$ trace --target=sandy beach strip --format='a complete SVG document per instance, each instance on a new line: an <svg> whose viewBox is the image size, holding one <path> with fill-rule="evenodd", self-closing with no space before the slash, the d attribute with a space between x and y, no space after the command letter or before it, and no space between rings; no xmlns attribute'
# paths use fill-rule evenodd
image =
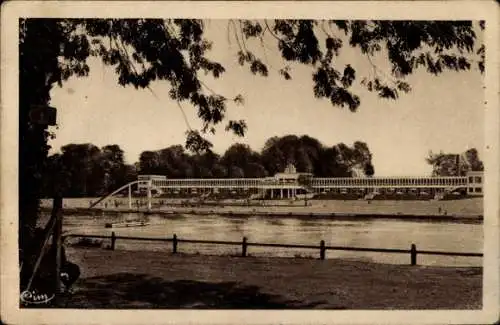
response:
<svg viewBox="0 0 500 325"><path fill-rule="evenodd" d="M482 267L438 267L378 264L362 261L335 259L252 257L190 255L145 251L113 251L95 248L80 248L70 247L67 251L69 259L80 265L82 274L76 285L76 292L60 303L60 307L75 308L169 308L280 309L302 309L306 308L329 309L480 309L482 304Z"/></svg>
<svg viewBox="0 0 500 325"><path fill-rule="evenodd" d="M178 201L170 200L155 200L152 208L149 212L163 215L176 214L183 214L204 215L215 214L233 216L261 216L284 217L309 217L343 219L368 218L386 218L412 220L480 222L483 220L483 204L482 199L466 199L450 201L370 201L372 202L353 200L349 201L329 200L316 200L310 201L308 206L304 206L303 202L286 201L266 202L253 202L249 205L234 200L212 204L197 204L193 202L182 204ZM64 214L87 214L148 212L145 206L129 209L127 204L120 201L121 205L117 207L110 202L107 206L98 206L89 210L88 205L89 199L66 199L64 207ZM51 208L51 200L43 200L42 209L48 213Z"/></svg>

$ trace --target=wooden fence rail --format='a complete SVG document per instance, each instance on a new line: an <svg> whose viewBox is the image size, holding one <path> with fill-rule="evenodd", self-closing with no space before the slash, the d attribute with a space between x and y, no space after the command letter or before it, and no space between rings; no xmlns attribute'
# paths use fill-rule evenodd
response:
<svg viewBox="0 0 500 325"><path fill-rule="evenodd" d="M69 234L65 235L64 239L69 237L111 239L110 249L114 251L116 239L143 241L172 242L172 251L175 255L178 250L178 243L203 244L211 244L222 245L241 246L241 257L247 257L248 247L272 247L287 248L310 249L320 250L320 259L324 261L327 250L333 251L335 250L383 253L410 254L410 265L417 265L417 254L471 257L483 257L483 253L457 252L434 251L422 250L418 251L415 244L411 244L410 249L367 248L361 247L335 246L326 246L324 240L321 240L319 246L313 245L291 244L264 243L248 242L246 237L243 237L242 241L227 241L207 240L179 239L175 233L172 238L157 238L145 237L123 236L116 236L115 232L111 232L111 236L103 235Z"/></svg>

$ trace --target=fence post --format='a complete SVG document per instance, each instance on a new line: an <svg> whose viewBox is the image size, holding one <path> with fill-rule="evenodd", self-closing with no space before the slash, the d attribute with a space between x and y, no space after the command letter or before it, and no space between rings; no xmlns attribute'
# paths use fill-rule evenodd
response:
<svg viewBox="0 0 500 325"><path fill-rule="evenodd" d="M326 252L325 244L324 240L321 240L320 243L320 259L323 260L325 259L325 250Z"/></svg>
<svg viewBox="0 0 500 325"><path fill-rule="evenodd" d="M116 235L114 231L111 234L111 244L110 248L111 250L115 250Z"/></svg>
<svg viewBox="0 0 500 325"><path fill-rule="evenodd" d="M245 237L243 237L242 246L242 257L246 257L247 253L247 238Z"/></svg>
<svg viewBox="0 0 500 325"><path fill-rule="evenodd" d="M411 253L411 265L414 266L417 264L417 253L416 246L415 244L411 244L410 255Z"/></svg>
<svg viewBox="0 0 500 325"><path fill-rule="evenodd" d="M173 254L176 254L177 252L177 247L178 243L177 236L175 233L173 236Z"/></svg>

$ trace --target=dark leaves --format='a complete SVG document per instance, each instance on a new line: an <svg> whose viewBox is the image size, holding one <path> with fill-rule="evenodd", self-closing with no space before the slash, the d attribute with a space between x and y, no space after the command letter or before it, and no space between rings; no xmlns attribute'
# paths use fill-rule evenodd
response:
<svg viewBox="0 0 500 325"><path fill-rule="evenodd" d="M371 177L374 175L375 171L373 164L372 165L371 161L367 163L366 163L364 167L364 172L366 176Z"/></svg>
<svg viewBox="0 0 500 325"><path fill-rule="evenodd" d="M248 20L241 21L242 25L242 31L245 36L245 38L256 37L261 36L262 32L263 34L263 29L260 23L256 22L254 23Z"/></svg>
<svg viewBox="0 0 500 325"><path fill-rule="evenodd" d="M461 70L465 70L470 68L470 64L467 61L463 56L456 56L443 54L439 56L439 60L446 68L457 71Z"/></svg>
<svg viewBox="0 0 500 325"><path fill-rule="evenodd" d="M343 75L341 82L345 88L347 88L351 86L355 78L355 71L349 64L345 67Z"/></svg>
<svg viewBox="0 0 500 325"><path fill-rule="evenodd" d="M343 106L347 105L350 111L355 112L360 104L360 99L358 96L351 93L345 89L340 87L333 87L330 97L330 100L333 106Z"/></svg>
<svg viewBox="0 0 500 325"><path fill-rule="evenodd" d="M314 95L318 98L329 98L332 105L342 107L347 106L352 111L356 111L360 104L360 100L358 96L350 92L345 88L349 88L355 78L355 72L350 65L346 66L342 78L339 72L328 65L323 65L318 68L315 74L313 74L314 90Z"/></svg>
<svg viewBox="0 0 500 325"><path fill-rule="evenodd" d="M314 86L314 93L315 97L319 98L324 97L329 97L332 91L332 84L335 84L335 79L339 79L335 77L335 71L331 68L320 67L313 76Z"/></svg>
<svg viewBox="0 0 500 325"><path fill-rule="evenodd" d="M365 78L361 82L362 85L365 86L368 91L377 93L379 97L389 99L397 99L399 96L399 91L406 93L411 92L411 86L406 82L401 80L397 80L389 83L381 81L382 80L378 78L372 79L374 80L369 80Z"/></svg>
<svg viewBox="0 0 500 325"><path fill-rule="evenodd" d="M279 72L282 77L286 80L291 80L292 78L290 72L290 68L291 67L287 66L279 70Z"/></svg>
<svg viewBox="0 0 500 325"><path fill-rule="evenodd" d="M194 106L198 108L198 115L204 124L203 130L204 132L208 129L210 125L214 125L219 123L224 119L226 109L225 104L226 99L222 96L218 95L211 95L209 96L201 94L193 94L191 97L191 102Z"/></svg>
<svg viewBox="0 0 500 325"><path fill-rule="evenodd" d="M217 63L211 63L211 64L207 69L212 71L213 76L216 78L218 78L225 70L225 69L221 64Z"/></svg>
<svg viewBox="0 0 500 325"><path fill-rule="evenodd" d="M337 26L337 27L347 35L349 31L350 22L345 20L334 20L336 21L331 21L330 23Z"/></svg>
<svg viewBox="0 0 500 325"><path fill-rule="evenodd" d="M242 66L244 65L247 60L245 53L243 51L239 51L237 54L238 58L238 63Z"/></svg>
<svg viewBox="0 0 500 325"><path fill-rule="evenodd" d="M174 23L181 28L180 29L181 38L180 40L182 45L186 46L192 42L197 42L201 41L201 39L203 32L203 25L202 21L198 20L182 19L174 19Z"/></svg>
<svg viewBox="0 0 500 325"><path fill-rule="evenodd" d="M225 97L216 95L205 96L197 73L211 74L214 78L220 78L226 69L219 63L211 60L206 56L213 44L204 38L204 25L202 20L184 19L167 20L157 19L64 19L60 20L44 20L35 33L27 19L20 22L20 43L22 56L23 44L29 41L33 48L52 49L63 59L56 63L50 81L60 83L72 76L86 76L90 72L85 60L90 55L100 56L105 64L113 66L117 74L119 84L143 88L148 87L153 80L164 80L171 84L170 97L178 101L189 100L194 104L204 124L204 131L210 130L225 118ZM379 52L387 58L391 65L391 74L384 83L376 76L371 80L362 81L366 88L384 98L396 99L400 92L409 92L412 87L402 79L422 66L430 73L437 75L446 70L460 71L469 69L473 61L465 52L471 53L474 48L476 37L471 21L328 21L320 27L336 28L345 33L350 45L369 55ZM356 80L356 70L349 64L342 71L333 60L343 45L342 40L331 35L324 38L326 53L321 52L317 33L320 28L315 20L274 20L271 24L242 19L239 23L242 40L253 38L263 39L264 33L271 33L284 60L315 66L313 92L316 97L329 99L333 105L347 106L354 111L359 105L359 98L348 90ZM268 67L242 42L237 58L240 65L247 65L251 73L266 76L270 73ZM484 46L474 52L479 58L476 66L484 72ZM277 71L286 80L290 80L292 73L289 65ZM32 57L33 62L23 60L23 66L37 65L36 58ZM232 100L237 104L243 104L238 96ZM49 41L43 35L58 35ZM480 30L484 29L484 21L479 21Z"/></svg>
<svg viewBox="0 0 500 325"><path fill-rule="evenodd" d="M332 51L338 55L339 51L342 46L342 42L341 40L337 38L327 37L325 41L325 43L327 50Z"/></svg>
<svg viewBox="0 0 500 325"><path fill-rule="evenodd" d="M211 43L205 40L195 43L188 45L189 57L189 61L192 69L197 70L203 70L207 74L211 72L214 78L220 77L225 70L225 69L220 63L212 61L208 59L204 56L207 50L208 50L212 47Z"/></svg>
<svg viewBox="0 0 500 325"><path fill-rule="evenodd" d="M193 99L192 95L200 92L201 87L196 75L199 70L218 78L226 71L220 63L214 62L205 57L205 52L211 48L211 43L203 39L203 21L181 19L170 21L144 19L138 20L129 20L108 20L104 21L92 20L89 34L96 36L120 35L132 53L129 60L119 48L112 48L103 54L103 59L110 64L115 66L120 75L119 82L123 84L131 84L137 87L145 87L153 80L169 80L174 88L170 95L178 100ZM337 28L346 33L350 45L358 48L369 55L386 49L393 79L389 81L392 85L370 82L364 83L367 88L385 98L398 98L398 92L407 92L411 89L409 84L400 80L410 74L417 68L424 66L430 74L438 74L446 70L460 71L470 69L470 59L461 54L464 50L470 52L474 45L475 35L469 21L328 21L326 26ZM325 40L326 54L321 53L316 33L318 28L315 20L275 20L271 26L266 23L264 28L260 21L243 20L239 22L241 34L245 39L262 37L267 30L276 40L283 59L309 65L315 65L320 61L320 66L313 74L315 96L329 98L331 102L356 108L357 98L347 90L355 82L356 76L354 69L349 65L339 72L332 61L343 45L341 40L333 36L327 36ZM251 73L266 76L270 73L267 67L244 43L237 55L238 63L243 66L247 64ZM208 109L204 103L199 109L201 118L208 118L210 123L224 115L222 110L213 107ZM131 60L140 65L146 62L147 68L138 73L128 66ZM277 71L286 80L291 80L291 71L288 66ZM478 62L479 70L484 71L484 60ZM185 60L182 51L186 51L189 59ZM422 52L423 48L430 48L430 51ZM178 30L178 36L172 30Z"/></svg>
<svg viewBox="0 0 500 325"><path fill-rule="evenodd" d="M398 80L396 84L398 90L402 91L406 93L407 93L411 91L411 86L406 82Z"/></svg>
<svg viewBox="0 0 500 325"><path fill-rule="evenodd" d="M213 146L214 145L201 136L199 132L194 130L189 130L191 131L186 132L186 143L185 145L186 149L191 151L192 152L197 153L208 152Z"/></svg>
<svg viewBox="0 0 500 325"><path fill-rule="evenodd" d="M230 120L225 129L227 131L231 131L236 135L242 137L245 135L245 132L247 128L246 122L243 120L236 121L234 120Z"/></svg>
<svg viewBox="0 0 500 325"><path fill-rule="evenodd" d="M383 98L396 99L398 96L397 92L392 88L385 85L381 86L380 85L378 92L380 97Z"/></svg>
<svg viewBox="0 0 500 325"><path fill-rule="evenodd" d="M252 63L251 62L250 69L253 74L257 74L258 73L263 76L267 76L268 74L267 66L260 61L259 59L255 59Z"/></svg>
<svg viewBox="0 0 500 325"><path fill-rule="evenodd" d="M246 52L240 50L237 54L238 58L238 63L242 66L246 64L247 62L250 66L250 71L254 74L259 74L262 76L268 76L268 70L266 65L251 52L248 51Z"/></svg>
<svg viewBox="0 0 500 325"><path fill-rule="evenodd" d="M210 71L212 73L213 78L218 78L225 72L225 68L219 63L210 61L204 58L200 58L198 62L197 68L201 68L207 75Z"/></svg>
<svg viewBox="0 0 500 325"><path fill-rule="evenodd" d="M319 48L319 43L314 31L315 22L309 20L275 20L274 32L282 39L277 43L284 59L290 61L297 61L304 64L314 64L321 59L322 54Z"/></svg>
<svg viewBox="0 0 500 325"><path fill-rule="evenodd" d="M398 97L398 93L396 89L393 87L391 87L385 83L381 82L381 80L377 78L376 78L373 83L373 90L377 92L379 96L379 97L384 98L391 99L395 99Z"/></svg>
<svg viewBox="0 0 500 325"><path fill-rule="evenodd" d="M350 32L350 41L351 46L359 47L363 53L371 54L381 50L382 46L386 46L389 61L392 66L392 74L398 78L406 76L412 73L414 68L425 66L428 72L436 75L446 70L453 70L457 71L469 69L470 65L468 59L459 54L466 52L472 53L476 37L470 21L354 21L338 24L340 28ZM422 50L429 48L433 49L423 54ZM439 58L441 54L449 57Z"/></svg>
<svg viewBox="0 0 500 325"><path fill-rule="evenodd" d="M436 75L442 72L442 67L439 61L440 60L435 60L430 54L428 51L425 57L425 63L427 67L427 70L428 72Z"/></svg>
<svg viewBox="0 0 500 325"><path fill-rule="evenodd" d="M233 99L233 103L234 102L238 105L244 105L244 97L240 94L239 94Z"/></svg>
<svg viewBox="0 0 500 325"><path fill-rule="evenodd" d="M477 50L477 54L481 57L480 58L477 64L478 64L478 67L481 73L484 73L485 67L485 46L484 44Z"/></svg>

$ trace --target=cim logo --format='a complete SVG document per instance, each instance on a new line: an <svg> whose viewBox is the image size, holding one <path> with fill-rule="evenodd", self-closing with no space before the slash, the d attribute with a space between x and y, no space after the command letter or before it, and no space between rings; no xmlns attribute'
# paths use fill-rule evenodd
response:
<svg viewBox="0 0 500 325"><path fill-rule="evenodd" d="M55 294L50 295L42 293L38 293L35 291L23 291L20 296L20 300L24 303L29 304L46 304L52 300L55 296Z"/></svg>

